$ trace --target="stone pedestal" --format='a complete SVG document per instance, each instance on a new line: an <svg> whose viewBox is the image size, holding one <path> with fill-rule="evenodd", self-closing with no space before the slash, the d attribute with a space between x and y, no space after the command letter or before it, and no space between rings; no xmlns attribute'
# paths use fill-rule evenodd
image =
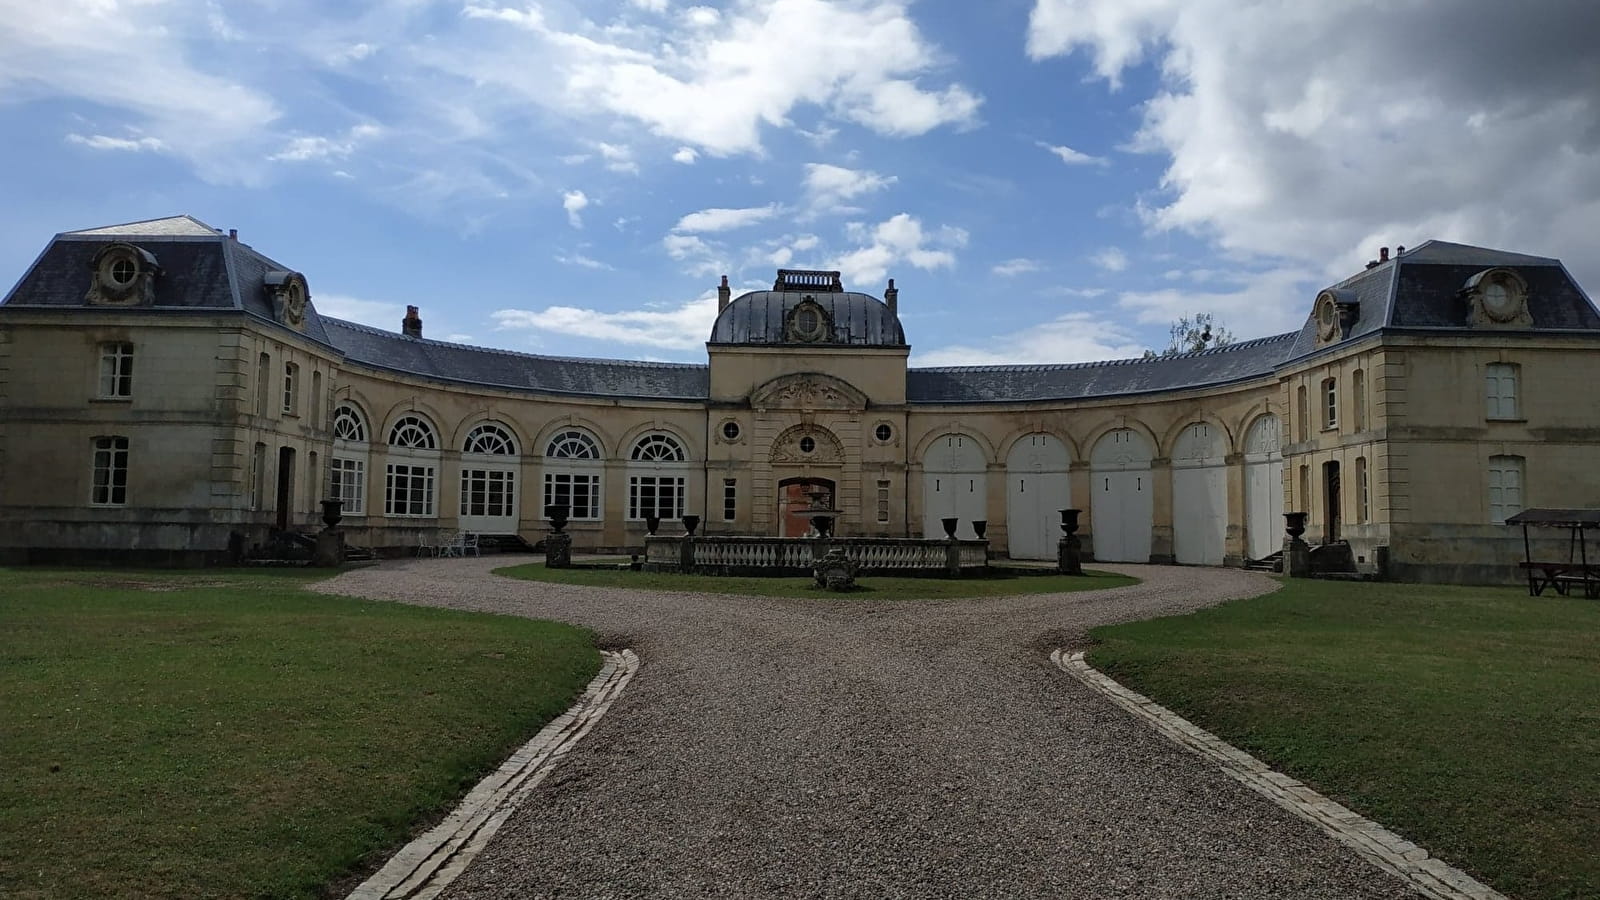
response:
<svg viewBox="0 0 1600 900"><path fill-rule="evenodd" d="M848 558L842 548L835 548L830 550L820 559L815 562L813 569L814 579L818 586L834 591L847 591L855 588L855 577L859 569L859 563Z"/></svg>
<svg viewBox="0 0 1600 900"><path fill-rule="evenodd" d="M1311 576L1312 570L1309 545L1303 540L1298 538L1286 538L1283 549L1283 574L1289 577L1305 578Z"/></svg>
<svg viewBox="0 0 1600 900"><path fill-rule="evenodd" d="M1076 534L1063 536L1058 542L1058 570L1061 574L1074 575L1084 575L1081 563L1081 541Z"/></svg>
<svg viewBox="0 0 1600 900"><path fill-rule="evenodd" d="M564 533L553 533L545 538L545 555L547 568L567 568L572 566L572 536Z"/></svg>
<svg viewBox="0 0 1600 900"><path fill-rule="evenodd" d="M312 564L316 567L338 567L343 564L345 557L345 537L341 529L329 527L317 534L313 554Z"/></svg>

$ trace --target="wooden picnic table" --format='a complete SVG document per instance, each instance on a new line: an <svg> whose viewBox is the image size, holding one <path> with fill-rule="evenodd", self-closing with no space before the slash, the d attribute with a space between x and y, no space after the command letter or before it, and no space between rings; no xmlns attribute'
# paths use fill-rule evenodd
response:
<svg viewBox="0 0 1600 900"><path fill-rule="evenodd" d="M1592 599L1600 597L1600 564L1591 564L1588 558L1585 533L1587 529L1600 527L1600 509L1565 509L1529 508L1507 518L1505 524L1522 525L1525 548L1525 560L1518 565L1526 572L1531 596L1541 596L1545 589L1554 588L1559 595L1568 596L1575 586L1581 588L1584 596ZM1535 560L1531 552L1531 542L1528 530L1530 526L1565 528L1569 530L1568 556L1566 560Z"/></svg>

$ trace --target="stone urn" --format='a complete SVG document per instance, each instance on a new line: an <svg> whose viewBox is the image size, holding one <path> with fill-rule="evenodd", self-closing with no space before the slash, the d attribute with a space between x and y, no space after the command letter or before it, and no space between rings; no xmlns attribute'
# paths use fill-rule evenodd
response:
<svg viewBox="0 0 1600 900"><path fill-rule="evenodd" d="M809 521L812 526L816 531L819 538L827 538L830 536L834 522L834 516L831 514L819 514L810 516Z"/></svg>
<svg viewBox="0 0 1600 900"><path fill-rule="evenodd" d="M552 529L555 534L561 534L569 520L570 506L563 504L552 504L545 507L545 516L550 521Z"/></svg>
<svg viewBox="0 0 1600 900"><path fill-rule="evenodd" d="M335 528L342 519L342 500L336 499L325 499L320 501L322 508L322 520L328 528Z"/></svg>
<svg viewBox="0 0 1600 900"><path fill-rule="evenodd" d="M1283 514L1286 521L1286 533L1294 540L1299 541L1306 529L1307 512L1287 512Z"/></svg>
<svg viewBox="0 0 1600 900"><path fill-rule="evenodd" d="M940 520L945 532L948 540L955 540L955 535L959 519L956 517L944 517Z"/></svg>
<svg viewBox="0 0 1600 900"><path fill-rule="evenodd" d="M683 516L681 521L685 528L685 535L689 537L693 537L700 523L700 516L691 514Z"/></svg>
<svg viewBox="0 0 1600 900"><path fill-rule="evenodd" d="M985 539L987 524L987 520L975 520L972 524L973 529L977 538L981 540Z"/></svg>
<svg viewBox="0 0 1600 900"><path fill-rule="evenodd" d="M847 591L855 588L855 579L860 567L859 562L849 558L843 548L833 548L815 562L813 569L814 580L819 587L834 591Z"/></svg>
<svg viewBox="0 0 1600 900"><path fill-rule="evenodd" d="M1059 510L1061 518L1060 526L1064 535L1074 535L1079 528L1079 517L1081 514L1081 509L1069 508Z"/></svg>
<svg viewBox="0 0 1600 900"><path fill-rule="evenodd" d="M654 537L661 523L661 518L659 515L651 514L645 516L645 523L647 535Z"/></svg>

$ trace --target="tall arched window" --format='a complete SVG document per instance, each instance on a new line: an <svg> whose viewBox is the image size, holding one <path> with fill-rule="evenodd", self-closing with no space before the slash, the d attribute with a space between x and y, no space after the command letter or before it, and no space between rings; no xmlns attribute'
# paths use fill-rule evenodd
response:
<svg viewBox="0 0 1600 900"><path fill-rule="evenodd" d="M681 444L672 436L661 433L652 433L644 436L635 443L630 454L628 519L639 520L653 515L663 518L681 518L685 511L687 457Z"/></svg>
<svg viewBox="0 0 1600 900"><path fill-rule="evenodd" d="M338 406L334 412L333 433L333 452L328 462L329 498L342 501L341 509L344 515L352 516L365 515L366 473L370 450L368 444L368 427L365 418L357 408L347 403Z"/></svg>
<svg viewBox="0 0 1600 900"><path fill-rule="evenodd" d="M435 501L438 463L438 444L434 428L419 416L407 415L395 422L389 433L389 459L386 465L385 498L385 515L399 517L431 517L436 515Z"/></svg>
<svg viewBox="0 0 1600 900"><path fill-rule="evenodd" d="M601 518L601 454L597 442L586 432L576 429L568 429L556 433L546 446L544 465L544 506L563 505L569 507L569 518L576 520L596 520Z"/></svg>
<svg viewBox="0 0 1600 900"><path fill-rule="evenodd" d="M516 475L518 465L516 441L507 428L495 422L484 422L473 428L464 441L462 451L460 505L460 527L465 530L491 534L507 534L517 532Z"/></svg>

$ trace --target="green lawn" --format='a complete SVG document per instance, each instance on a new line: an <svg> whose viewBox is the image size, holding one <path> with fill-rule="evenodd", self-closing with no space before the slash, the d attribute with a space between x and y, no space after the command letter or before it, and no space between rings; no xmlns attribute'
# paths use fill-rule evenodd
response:
<svg viewBox="0 0 1600 900"><path fill-rule="evenodd" d="M1276 593L1183 616L1095 629L1091 664L1514 896L1546 900L1600 897L1600 601L1555 597L1529 598L1526 590L1296 581Z"/></svg>
<svg viewBox="0 0 1600 900"><path fill-rule="evenodd" d="M0 896L11 898L103 896L220 897L316 897L354 869L374 867L424 820L449 808L477 779L568 706L600 667L589 633L566 625L322 596L299 588L306 576L286 573L132 573L0 569L0 858Z"/></svg>
<svg viewBox="0 0 1600 900"><path fill-rule="evenodd" d="M856 592L831 592L816 586L812 579L803 577L774 578L690 575L597 568L547 569L542 562L497 569L495 574L532 581L663 591L677 591L798 598L931 599L1067 592L1113 588L1139 583L1137 578L1102 572L1088 572L1083 576L1041 575L1012 575L1000 570L990 577L956 579L865 576L859 579Z"/></svg>

